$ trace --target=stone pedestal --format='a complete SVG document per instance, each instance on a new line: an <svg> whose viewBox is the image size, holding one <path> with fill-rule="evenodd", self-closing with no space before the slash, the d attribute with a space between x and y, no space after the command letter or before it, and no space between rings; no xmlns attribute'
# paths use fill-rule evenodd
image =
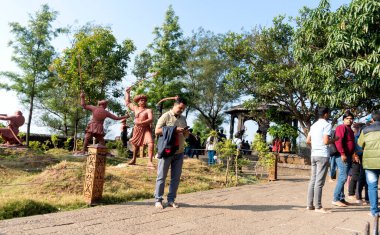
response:
<svg viewBox="0 0 380 235"><path fill-rule="evenodd" d="M92 205L101 200L103 191L104 179L106 162L107 148L101 145L92 145L88 147L89 156L87 157L86 170L84 186L84 193L85 199L87 204Z"/></svg>

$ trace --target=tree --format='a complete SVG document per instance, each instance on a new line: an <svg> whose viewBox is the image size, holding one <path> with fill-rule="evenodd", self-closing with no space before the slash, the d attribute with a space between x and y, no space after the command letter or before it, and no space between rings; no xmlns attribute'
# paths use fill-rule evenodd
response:
<svg viewBox="0 0 380 235"><path fill-rule="evenodd" d="M223 49L238 66L233 69L229 75L231 89L244 95L248 95L252 98L244 103L252 111L252 115L256 115L258 120L264 125L269 125L269 121L276 121L267 118L271 116L264 112L253 112L262 105L269 105L277 107L277 112L283 111L287 111L291 117L298 120L305 135L307 135L312 122L315 116L316 104L309 99L308 94L302 85L302 81L299 73L300 68L294 59L293 52L294 29L290 23L285 22L285 16L280 16L273 19L273 27L263 28L256 28L251 31L240 34L234 33L230 33L226 39Z"/></svg>
<svg viewBox="0 0 380 235"><path fill-rule="evenodd" d="M52 39L64 30L60 28L53 29L52 22L57 18L57 12L50 9L48 5L42 5L42 9L33 16L29 16L28 26L23 26L16 22L10 23L11 31L15 36L14 40L9 42L9 45L13 47L14 51L12 58L22 72L22 74L11 72L3 72L2 75L9 79L10 82L6 84L1 84L1 87L15 91L18 95L22 104L29 107L29 112L27 124L26 145L29 146L29 142L30 128L32 120L35 101L41 98L43 91L47 90L50 86L49 81L52 77L52 73L47 69L53 60L56 52L51 44Z"/></svg>
<svg viewBox="0 0 380 235"><path fill-rule="evenodd" d="M153 33L155 37L153 41L141 55L136 57L136 62L133 74L143 79L147 74L147 72L158 72L158 73L153 80L142 84L145 85L136 88L136 93L147 93L149 105L154 106L160 100L165 97L173 96L177 95L184 96L182 76L186 75L183 67L187 57L187 52L182 48L185 43L182 32L178 20L178 16L176 16L172 6L169 6L165 16L165 21L161 27L156 27ZM161 102L160 113L165 106Z"/></svg>
<svg viewBox="0 0 380 235"><path fill-rule="evenodd" d="M303 9L302 13L298 20L300 26L297 31L295 42L295 53L297 61L301 64L302 83L313 101L326 104L332 107L343 109L352 109L358 113L362 112L366 113L379 108L380 70L380 4L378 0L354 0L348 5L342 6L334 12L331 11L329 1L322 0L316 9Z"/></svg>
<svg viewBox="0 0 380 235"><path fill-rule="evenodd" d="M85 126L79 122L83 119L83 114L79 105L79 94L82 89L89 98L88 103L95 105L97 100L107 99L109 102L109 109L120 114L124 112L125 110L116 99L123 95L123 90L120 85L123 78L126 74L126 69L130 59L130 55L135 49L132 41L127 39L120 44L118 44L110 29L105 27L99 26L86 25L75 34L73 45L69 48L65 49L62 55L54 61L54 70L56 74L55 84L56 90L50 92L55 92L61 96L52 96L43 103L44 107L56 116L60 121L59 127L64 127L67 135L67 128L70 127L75 139L78 131L78 127Z"/></svg>
<svg viewBox="0 0 380 235"><path fill-rule="evenodd" d="M185 68L187 73L186 86L188 94L192 97L189 106L199 112L198 118L206 123L208 128L215 130L224 122L224 111L230 103L237 99L238 95L234 92L225 88L228 81L226 77L233 66L225 53L221 49L224 39L224 35L215 35L211 32L201 28L186 40L186 50L189 51L189 57L185 64Z"/></svg>

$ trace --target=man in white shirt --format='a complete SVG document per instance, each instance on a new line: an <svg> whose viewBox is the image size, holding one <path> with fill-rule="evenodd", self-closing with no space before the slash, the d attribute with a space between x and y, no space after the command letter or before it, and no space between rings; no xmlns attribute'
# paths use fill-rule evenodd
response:
<svg viewBox="0 0 380 235"><path fill-rule="evenodd" d="M307 201L307 209L311 210L315 210L315 212L328 213L330 212L326 210L322 207L321 201L322 199L322 191L326 178L327 171L330 157L328 145L336 141L338 139L330 139L331 133L331 124L327 122L329 116L330 110L327 108L322 108L318 110L319 119L311 126L306 142L307 144L311 145L311 176L308 188Z"/></svg>

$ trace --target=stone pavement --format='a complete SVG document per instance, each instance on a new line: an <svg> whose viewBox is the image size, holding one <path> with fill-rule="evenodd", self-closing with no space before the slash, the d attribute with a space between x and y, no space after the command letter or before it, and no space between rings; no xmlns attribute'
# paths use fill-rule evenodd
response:
<svg viewBox="0 0 380 235"><path fill-rule="evenodd" d="M0 221L0 234L110 234L114 235L125 234L260 234L269 234L273 235L282 234L362 234L367 221L372 222L372 217L368 215L369 210L368 206L353 206L346 208L333 208L333 214L323 214L305 210L306 193L308 181L307 177L285 176L279 176L280 180L271 182L225 189L220 189L179 195L177 200L180 204L180 208L167 208L160 210L153 207L153 200L148 200L117 205L100 206L74 211L34 216ZM323 197L323 205L327 208L332 208L331 199L335 183L326 182Z"/></svg>

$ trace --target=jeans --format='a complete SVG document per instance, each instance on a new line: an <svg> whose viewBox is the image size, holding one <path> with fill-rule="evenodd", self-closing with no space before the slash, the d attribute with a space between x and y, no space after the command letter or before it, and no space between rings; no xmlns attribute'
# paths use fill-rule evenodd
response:
<svg viewBox="0 0 380 235"><path fill-rule="evenodd" d="M345 199L344 190L344 184L346 183L348 175L348 173L351 167L352 162L351 158L352 160L351 156L347 156L347 158L346 162L343 162L341 156L336 156L335 159L335 161L339 171L339 174L337 178L337 183L335 188L333 197L333 201L342 201Z"/></svg>
<svg viewBox="0 0 380 235"><path fill-rule="evenodd" d="M180 153L169 157L159 159L157 170L157 175L155 193L155 198L156 202L162 202L163 198L164 190L165 186L165 182L170 166L171 170L171 178L169 186L169 192L167 196L168 202L174 202L177 192L179 184L182 171L183 159L184 153Z"/></svg>
<svg viewBox="0 0 380 235"><path fill-rule="evenodd" d="M380 170L371 170L367 169L365 170L366 176L366 178L368 186L368 192L370 204L370 210L372 215L374 216L378 214L379 214L378 201L378 179L380 174Z"/></svg>
<svg viewBox="0 0 380 235"><path fill-rule="evenodd" d="M364 187L365 195L365 200L368 201L369 201L368 190L368 185L366 181L365 169L364 171L362 164L360 164L360 170L358 186L356 193L357 194L356 196L360 201L362 198L362 192Z"/></svg>
<svg viewBox="0 0 380 235"><path fill-rule="evenodd" d="M336 156L330 156L330 168L329 175L331 179L335 179L336 177L336 169L337 167L336 162L335 160Z"/></svg>
<svg viewBox="0 0 380 235"><path fill-rule="evenodd" d="M327 173L328 168L329 158L325 157L311 156L311 176L308 188L307 206L310 207L314 207L314 203L315 204L315 208L319 209L322 208L321 199L322 201L322 189L324 185Z"/></svg>
<svg viewBox="0 0 380 235"><path fill-rule="evenodd" d="M216 153L216 151L214 150L210 150L206 151L208 152L208 165L213 165L215 164L215 160L214 157Z"/></svg>

